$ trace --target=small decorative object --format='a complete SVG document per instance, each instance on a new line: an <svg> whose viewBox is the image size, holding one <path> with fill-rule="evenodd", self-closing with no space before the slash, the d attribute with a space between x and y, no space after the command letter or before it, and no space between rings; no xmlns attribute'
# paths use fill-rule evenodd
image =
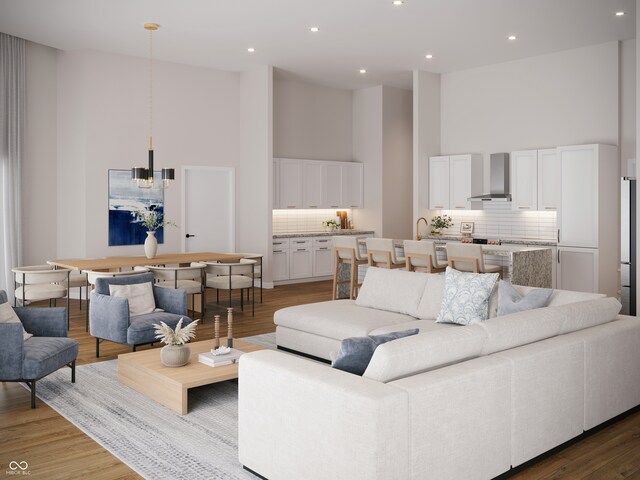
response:
<svg viewBox="0 0 640 480"><path fill-rule="evenodd" d="M231 352L231 347L225 347L221 346L217 348L211 350L211 353L216 356L221 355L225 355Z"/></svg>
<svg viewBox="0 0 640 480"><path fill-rule="evenodd" d="M151 259L155 258L157 251L157 240L155 236L155 231L161 227L170 226L178 227L175 223L164 219L163 213L153 210L138 210L136 213L137 221L147 229L147 237L144 243L145 254L147 258Z"/></svg>
<svg viewBox="0 0 640 480"><path fill-rule="evenodd" d="M227 308L227 323L228 327L227 338L227 346L229 347L233 347L233 309L231 308Z"/></svg>
<svg viewBox="0 0 640 480"><path fill-rule="evenodd" d="M189 361L190 355L190 348L186 344L190 339L195 337L195 331L198 320L194 321L185 327L182 327L183 318L181 318L176 326L175 331L162 321L159 325L154 323L154 327L157 339L167 345L160 350L160 357L163 364L168 367L178 367L186 365Z"/></svg>
<svg viewBox="0 0 640 480"><path fill-rule="evenodd" d="M441 234L441 229L447 229L454 225L451 217L447 215L438 215L431 218L431 233L437 235Z"/></svg>
<svg viewBox="0 0 640 480"><path fill-rule="evenodd" d="M322 222L322 226L324 227L325 231L331 232L334 231L337 226L337 221L334 219L327 219Z"/></svg>
<svg viewBox="0 0 640 480"><path fill-rule="evenodd" d="M215 315L214 318L214 349L216 349L221 346L220 345L220 337L219 333L220 321L220 315Z"/></svg>
<svg viewBox="0 0 640 480"><path fill-rule="evenodd" d="M460 232L465 236L468 236L472 234L474 229L474 222L461 222Z"/></svg>

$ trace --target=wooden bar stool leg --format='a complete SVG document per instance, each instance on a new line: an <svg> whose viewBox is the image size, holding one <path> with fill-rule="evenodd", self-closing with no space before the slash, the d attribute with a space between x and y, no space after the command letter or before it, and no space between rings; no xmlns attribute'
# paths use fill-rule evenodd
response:
<svg viewBox="0 0 640 480"><path fill-rule="evenodd" d="M350 289L350 299L354 299L355 297L355 286L357 282L357 265L355 259L354 259L351 264L351 268Z"/></svg>
<svg viewBox="0 0 640 480"><path fill-rule="evenodd" d="M336 300L337 298L337 288L338 276L340 265L339 257L337 252L334 252L334 270L333 285L333 289L332 300Z"/></svg>

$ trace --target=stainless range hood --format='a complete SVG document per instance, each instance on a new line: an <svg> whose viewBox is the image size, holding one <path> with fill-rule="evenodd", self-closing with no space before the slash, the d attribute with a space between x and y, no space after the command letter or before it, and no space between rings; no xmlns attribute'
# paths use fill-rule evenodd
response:
<svg viewBox="0 0 640 480"><path fill-rule="evenodd" d="M479 195L468 198L469 201L498 202L511 202L511 198L509 182L510 175L509 168L509 153L495 153L490 155L490 194Z"/></svg>

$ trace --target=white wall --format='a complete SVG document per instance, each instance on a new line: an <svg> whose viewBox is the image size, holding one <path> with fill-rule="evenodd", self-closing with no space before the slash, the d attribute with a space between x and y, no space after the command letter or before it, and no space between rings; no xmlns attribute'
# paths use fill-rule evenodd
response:
<svg viewBox="0 0 640 480"><path fill-rule="evenodd" d="M621 169L622 175L628 175L627 168L628 160L636 158L636 45L636 40L632 39L621 42L620 60L621 58L620 70L620 139L619 143L620 147Z"/></svg>
<svg viewBox="0 0 640 480"><path fill-rule="evenodd" d="M442 75L441 83L442 93L441 102L442 113L441 154L480 153L485 154L485 187L489 184L489 153L565 145L595 143L617 145L619 133L618 100L619 85L618 42L603 44Z"/></svg>
<svg viewBox="0 0 640 480"><path fill-rule="evenodd" d="M293 158L347 161L352 160L352 91L321 86L287 78L283 78L276 73L273 83L273 144L274 156L278 158Z"/></svg>
<svg viewBox="0 0 640 480"><path fill-rule="evenodd" d="M389 87L383 87L383 199L383 228L382 235L387 238L408 239L412 238L413 225L412 199L413 179L412 142L412 91Z"/></svg>
<svg viewBox="0 0 640 480"><path fill-rule="evenodd" d="M56 205L57 189L56 175L57 161L57 109L56 50L50 47L26 41L26 119L25 146L22 168L22 221L23 229L22 240L23 264L28 265L40 264L55 257L57 252L57 209Z"/></svg>
<svg viewBox="0 0 640 480"><path fill-rule="evenodd" d="M149 133L148 100L148 59L95 52L60 52L58 66L58 134L59 160L58 178L60 191L58 198L58 257L88 257L142 254L142 246L108 247L108 170L146 166ZM154 65L153 137L156 169L173 166L178 172L181 165L204 165L238 167L240 145L239 74L158 61ZM176 181L165 192L165 215L169 219L181 225L180 181ZM159 247L159 252L181 251L180 229L165 228L165 243ZM238 182L244 181L238 174Z"/></svg>

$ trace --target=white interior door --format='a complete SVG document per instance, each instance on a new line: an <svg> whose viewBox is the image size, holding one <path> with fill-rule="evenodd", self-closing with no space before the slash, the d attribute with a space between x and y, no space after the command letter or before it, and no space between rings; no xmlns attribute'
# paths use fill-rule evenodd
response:
<svg viewBox="0 0 640 480"><path fill-rule="evenodd" d="M183 208L181 229L182 233L182 251L187 252L235 252L235 169L226 167L182 166L182 204Z"/></svg>

